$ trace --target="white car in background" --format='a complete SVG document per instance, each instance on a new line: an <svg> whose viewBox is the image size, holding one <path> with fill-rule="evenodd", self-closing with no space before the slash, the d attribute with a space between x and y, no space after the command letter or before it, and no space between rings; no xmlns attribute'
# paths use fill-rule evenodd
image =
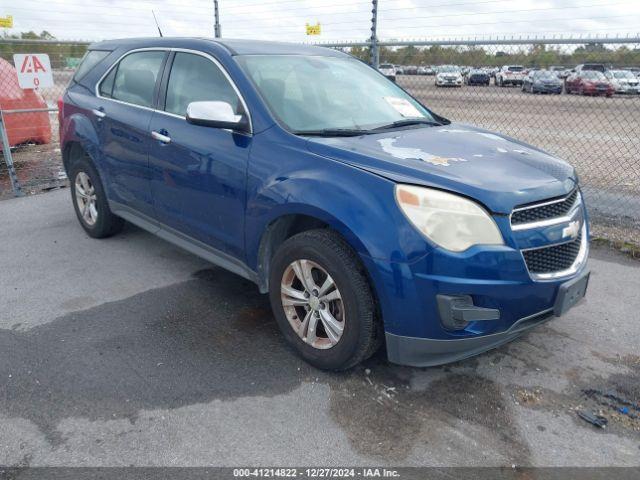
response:
<svg viewBox="0 0 640 480"><path fill-rule="evenodd" d="M438 68L437 72L435 76L435 86L438 87L452 86L453 87L461 87L463 82L463 78L461 70L459 67L452 65L446 65Z"/></svg>
<svg viewBox="0 0 640 480"><path fill-rule="evenodd" d="M505 65L496 73L495 80L496 85L503 87L508 85L515 86L521 86L527 73L524 67L520 65Z"/></svg>
<svg viewBox="0 0 640 480"><path fill-rule="evenodd" d="M383 74L386 77L394 82L396 81L397 69L393 64L390 64L386 63L384 64L380 64L378 68L379 72Z"/></svg>
<svg viewBox="0 0 640 480"><path fill-rule="evenodd" d="M625 70L606 70L605 76L613 86L616 93L625 94L636 94L640 93L640 80L631 71Z"/></svg>

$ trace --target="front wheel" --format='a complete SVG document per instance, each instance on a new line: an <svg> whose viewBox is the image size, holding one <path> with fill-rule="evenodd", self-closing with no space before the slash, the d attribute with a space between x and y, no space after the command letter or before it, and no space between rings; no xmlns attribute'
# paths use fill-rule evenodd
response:
<svg viewBox="0 0 640 480"><path fill-rule="evenodd" d="M354 366L372 355L382 342L382 330L377 317L375 303L369 282L360 261L347 243L334 231L321 229L309 231L298 234L285 241L273 257L270 270L270 301L277 321L286 340L306 361L318 368L330 370L344 370Z"/></svg>

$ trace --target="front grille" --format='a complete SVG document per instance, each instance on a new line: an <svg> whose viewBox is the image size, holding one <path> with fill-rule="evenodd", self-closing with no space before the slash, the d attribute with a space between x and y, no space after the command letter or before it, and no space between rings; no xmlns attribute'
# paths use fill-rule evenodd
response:
<svg viewBox="0 0 640 480"><path fill-rule="evenodd" d="M564 216L570 211L576 201L578 190L576 189L570 194L564 200L557 202L539 206L522 207L514 211L511 217L511 225L517 225L526 224Z"/></svg>
<svg viewBox="0 0 640 480"><path fill-rule="evenodd" d="M522 251L528 270L532 274L551 273L565 270L570 268L574 263L580 251L582 238L581 232L576 239L563 244L529 250Z"/></svg>

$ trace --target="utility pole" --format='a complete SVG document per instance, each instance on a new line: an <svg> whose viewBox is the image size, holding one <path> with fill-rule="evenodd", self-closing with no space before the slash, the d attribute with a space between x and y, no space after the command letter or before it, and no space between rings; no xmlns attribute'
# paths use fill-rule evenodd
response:
<svg viewBox="0 0 640 480"><path fill-rule="evenodd" d="M214 0L214 15L215 19L214 28L214 34L215 38L221 38L221 26L219 20L219 11L218 0Z"/></svg>
<svg viewBox="0 0 640 480"><path fill-rule="evenodd" d="M377 69L379 65L379 55L377 33L377 22L378 0L372 0L372 13L371 26L370 49L370 65Z"/></svg>

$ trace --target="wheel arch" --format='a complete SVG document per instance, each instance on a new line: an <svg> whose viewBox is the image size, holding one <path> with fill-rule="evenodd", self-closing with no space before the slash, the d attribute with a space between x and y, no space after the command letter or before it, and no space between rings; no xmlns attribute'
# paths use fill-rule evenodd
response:
<svg viewBox="0 0 640 480"><path fill-rule="evenodd" d="M98 171L102 173L97 161L99 149L99 140L98 135L91 121L83 114L77 113L66 118L62 127L62 138L61 147L63 163L66 172L68 173L71 166L71 161L74 157L79 152L78 147L89 157Z"/></svg>
<svg viewBox="0 0 640 480"><path fill-rule="evenodd" d="M269 271L271 259L279 246L290 237L302 232L315 229L330 229L338 233L353 250L359 255L369 255L367 248L348 226L328 213L319 209L307 206L302 207L297 211L284 213L273 218L269 221L261 236L258 246L256 262L256 270L258 277L258 284L261 292L266 293L269 289ZM373 281L371 282L372 291L374 289Z"/></svg>

